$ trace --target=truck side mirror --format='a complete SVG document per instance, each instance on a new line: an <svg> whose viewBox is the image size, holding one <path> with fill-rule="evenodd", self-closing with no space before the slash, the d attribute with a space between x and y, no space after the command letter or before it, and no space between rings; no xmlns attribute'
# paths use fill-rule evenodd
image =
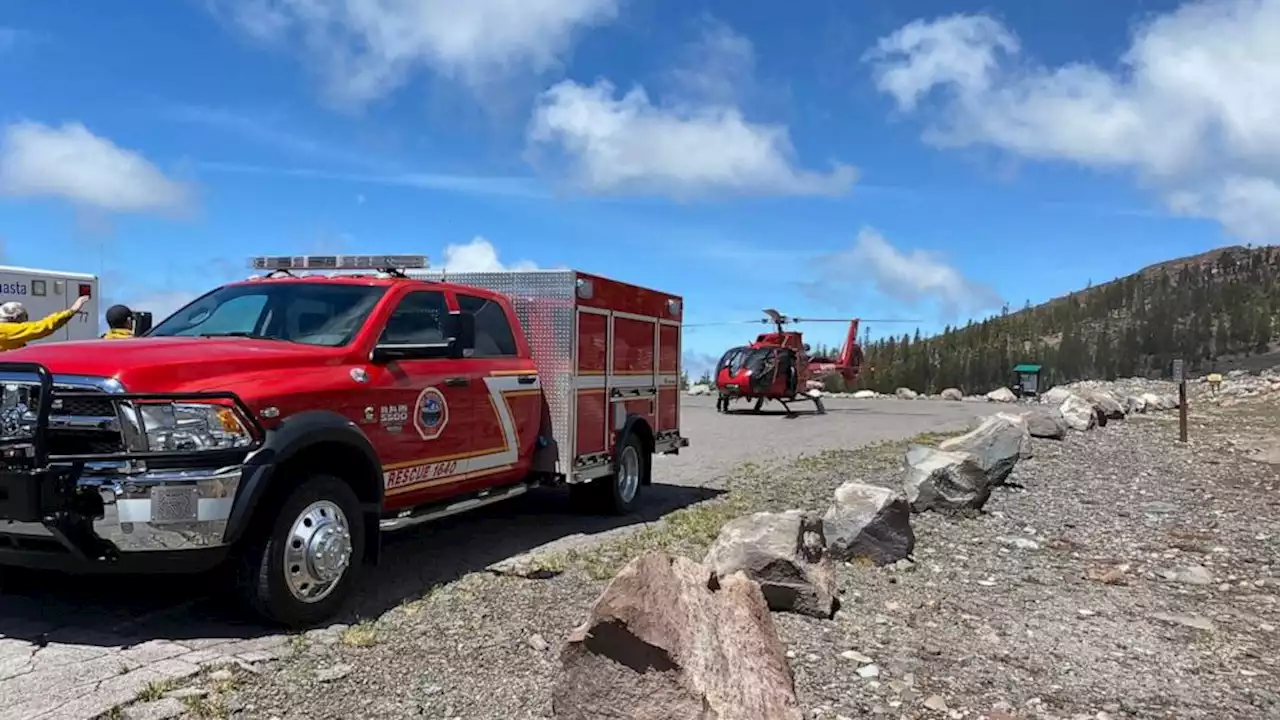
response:
<svg viewBox="0 0 1280 720"><path fill-rule="evenodd" d="M148 332L153 327L153 314L149 311L134 311L133 316L134 326L133 331L135 336L141 336Z"/></svg>

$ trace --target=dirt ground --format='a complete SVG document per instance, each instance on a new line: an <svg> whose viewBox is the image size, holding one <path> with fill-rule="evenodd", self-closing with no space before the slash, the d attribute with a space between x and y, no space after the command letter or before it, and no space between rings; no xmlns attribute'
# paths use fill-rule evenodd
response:
<svg viewBox="0 0 1280 720"><path fill-rule="evenodd" d="M1247 450L1258 436L1275 432L1280 404L1263 402L1192 410L1190 444L1177 443L1177 412L1135 416L1062 441L1036 440L1033 458L1020 461L1011 478L1018 486L998 490L983 511L965 516L915 515L916 558L887 568L843 566L840 573L842 609L832 622L787 614L774 615L793 664L798 694L808 716L816 718L1274 718L1280 715L1280 482L1275 466L1249 460ZM721 480L728 493L669 514L664 521L587 546L538 556L539 579L474 571L367 622L319 630L289 639L284 660L206 672L184 683L178 692L184 717L323 718L548 718L559 647L615 570L640 551L660 546L698 559L723 522L748 510L825 507L834 488L847 479L893 485L905 443L887 443L854 451L828 451L777 465L744 464ZM141 718L142 705L122 711Z"/></svg>

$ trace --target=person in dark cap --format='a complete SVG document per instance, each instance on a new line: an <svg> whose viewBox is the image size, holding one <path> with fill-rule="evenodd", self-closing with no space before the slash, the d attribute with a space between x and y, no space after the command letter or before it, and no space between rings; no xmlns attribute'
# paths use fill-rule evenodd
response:
<svg viewBox="0 0 1280 720"><path fill-rule="evenodd" d="M134 320L132 311L125 305L118 304L109 307L104 315L109 329L102 335L102 339L121 339L133 337Z"/></svg>

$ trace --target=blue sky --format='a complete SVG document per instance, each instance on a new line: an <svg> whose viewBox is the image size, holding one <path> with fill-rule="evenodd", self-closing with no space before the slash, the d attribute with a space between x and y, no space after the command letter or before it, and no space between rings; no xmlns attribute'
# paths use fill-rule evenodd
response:
<svg viewBox="0 0 1280 720"><path fill-rule="evenodd" d="M217 283L243 276L250 255L316 252L418 252L454 267L570 266L684 294L689 323L752 319L764 306L809 316L919 319L925 331L1122 275L1150 263L1227 244L1270 240L1280 222L1280 0L1228 0L1187 3L1117 0L873 3L813 0L784 13L762 0L142 0L112 3L10 0L0 5L0 232L5 263L100 273L109 298L163 311ZM701 362L755 330L729 327L687 330L690 361ZM839 342L837 326L808 327L813 342ZM873 335L915 328L871 323Z"/></svg>

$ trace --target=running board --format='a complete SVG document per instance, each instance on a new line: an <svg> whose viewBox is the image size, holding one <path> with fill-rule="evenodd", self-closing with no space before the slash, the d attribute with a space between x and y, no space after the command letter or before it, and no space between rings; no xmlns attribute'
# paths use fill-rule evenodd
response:
<svg viewBox="0 0 1280 720"><path fill-rule="evenodd" d="M530 485L523 483L496 491L486 491L466 500L452 503L442 507L432 506L415 514L410 510L396 517L381 519L380 530L389 532L402 529L472 510L525 494L529 489Z"/></svg>

